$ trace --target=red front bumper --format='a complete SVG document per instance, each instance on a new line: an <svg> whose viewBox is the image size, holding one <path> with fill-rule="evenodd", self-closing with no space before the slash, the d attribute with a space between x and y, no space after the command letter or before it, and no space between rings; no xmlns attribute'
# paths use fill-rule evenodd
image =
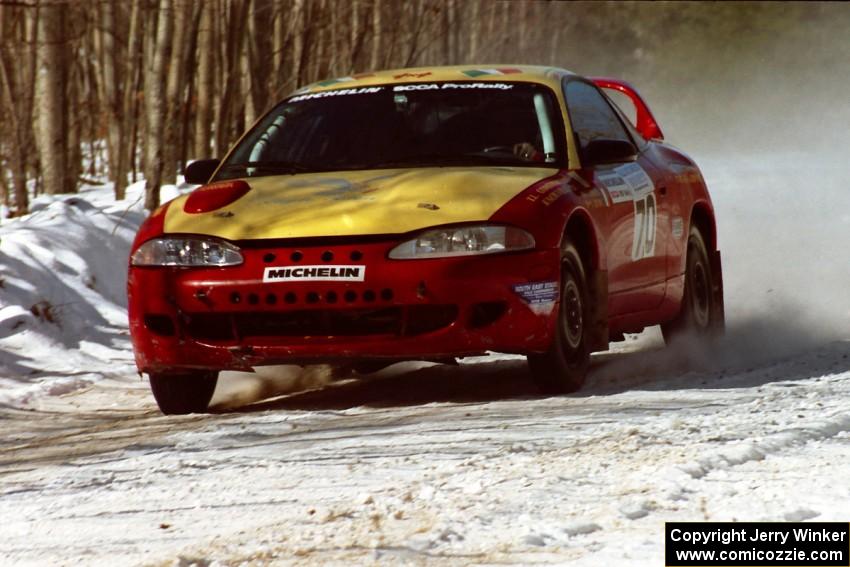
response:
<svg viewBox="0 0 850 567"><path fill-rule="evenodd" d="M394 241L363 244L243 247L244 264L236 267L208 269L130 267L128 283L130 327L139 371L160 372L189 368L246 370L260 365L318 362L352 359L429 359L479 354L487 350L525 354L547 350L553 333L555 308L533 310L513 289L513 285L559 280L558 250L447 259L394 261L385 258ZM262 282L266 266L366 265L364 282Z"/></svg>

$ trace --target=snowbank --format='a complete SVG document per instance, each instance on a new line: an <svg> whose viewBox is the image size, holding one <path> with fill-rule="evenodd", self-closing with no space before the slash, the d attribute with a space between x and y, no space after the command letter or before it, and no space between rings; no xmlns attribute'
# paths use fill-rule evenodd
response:
<svg viewBox="0 0 850 567"><path fill-rule="evenodd" d="M143 181L129 187L125 201L115 202L111 185L84 186L78 194L34 198L30 215L5 221L0 226L0 404L24 406L43 394L58 395L83 386L107 376L132 376L134 371L127 327L126 302L126 263L132 239L145 214L143 207ZM178 193L175 185L163 188L163 199L170 199Z"/></svg>

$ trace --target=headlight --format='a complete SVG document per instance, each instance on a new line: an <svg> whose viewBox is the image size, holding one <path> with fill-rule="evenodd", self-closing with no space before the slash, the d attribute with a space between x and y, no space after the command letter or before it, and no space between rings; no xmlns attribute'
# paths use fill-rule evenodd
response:
<svg viewBox="0 0 850 567"><path fill-rule="evenodd" d="M446 227L424 231L412 239L398 245L389 252L389 259L400 259L434 258L488 254L531 249L536 245L533 236L524 230L515 227L495 225L472 225L469 226Z"/></svg>
<svg viewBox="0 0 850 567"><path fill-rule="evenodd" d="M195 267L210 267L239 265L244 261L239 248L225 241L199 237L174 237L155 238L144 243L132 254L130 263L134 266L172 266Z"/></svg>

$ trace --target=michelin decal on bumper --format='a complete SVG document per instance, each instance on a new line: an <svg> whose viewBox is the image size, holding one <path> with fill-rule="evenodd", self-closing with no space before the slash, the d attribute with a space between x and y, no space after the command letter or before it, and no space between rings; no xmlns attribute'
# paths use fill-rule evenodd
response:
<svg viewBox="0 0 850 567"><path fill-rule="evenodd" d="M303 266L291 266L269 267L265 268L262 281L266 283L275 282L314 281L364 281L366 266L360 265L307 265Z"/></svg>

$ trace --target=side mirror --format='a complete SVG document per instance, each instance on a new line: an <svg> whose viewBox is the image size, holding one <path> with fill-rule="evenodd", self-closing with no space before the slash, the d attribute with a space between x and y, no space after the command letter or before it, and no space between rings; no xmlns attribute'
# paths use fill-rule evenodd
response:
<svg viewBox="0 0 850 567"><path fill-rule="evenodd" d="M634 145L628 141L609 139L597 139L589 142L582 152L581 157L584 166L590 166L603 164L629 162L636 159L637 151Z"/></svg>
<svg viewBox="0 0 850 567"><path fill-rule="evenodd" d="M186 183L195 184L206 184L220 164L220 160L216 159L205 159L203 160L197 160L192 162L186 166L183 173Z"/></svg>

